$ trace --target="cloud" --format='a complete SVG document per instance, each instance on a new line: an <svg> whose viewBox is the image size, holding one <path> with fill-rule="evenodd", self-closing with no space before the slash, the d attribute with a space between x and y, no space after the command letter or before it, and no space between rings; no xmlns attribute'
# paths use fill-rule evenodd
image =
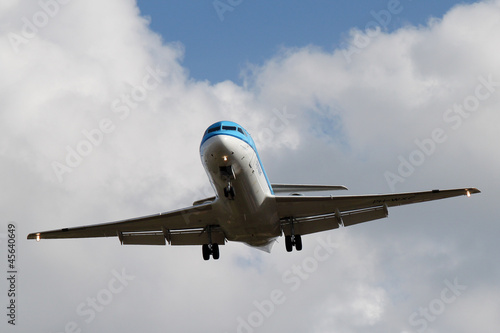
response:
<svg viewBox="0 0 500 333"><path fill-rule="evenodd" d="M0 6L2 21L0 47L0 112L2 175L2 220L18 222L22 264L19 318L23 330L61 331L73 321L83 331L121 328L124 332L143 330L238 330L238 318L259 320L257 304L270 299L272 290L282 290L287 301L277 305L269 318L262 313L261 331L299 327L316 331L416 331L408 317L440 296L446 282L457 278L468 290L427 325L434 328L467 327L468 316L452 316L484 305L499 306L485 291L494 289L499 273L491 261L498 250L495 204L500 160L496 152L500 70L497 59L500 28L500 1L489 1L455 7L444 16L419 27L410 26L372 36L368 45L362 49L349 39L346 48L328 52L315 46L285 49L261 65L249 69L242 87L230 81L215 83L193 80L181 63L185 50L182 44L168 42L152 31L133 1L44 1L36 3L9 2ZM304 252L286 254L281 241L270 256L236 243L221 248L221 260L204 265L199 248L120 247L116 239L33 242L24 241L24 235L33 231L114 220L175 209L212 194L197 153L201 136L207 125L224 118L240 122L253 135L272 181L346 184L355 193L390 191L386 171L404 179L395 183L394 190L421 190L439 187L479 186L484 192L468 200L463 198L391 210L389 219L304 238ZM123 269L136 278L89 323L75 311L79 304L107 289L114 272ZM292 291L283 276L295 266L313 262L315 245L330 234L338 248ZM431 139L434 129L441 128L447 139L435 143L431 154L416 143ZM482 327L492 329L498 326L493 312L483 311ZM415 169L406 177L397 170L403 158ZM357 47L349 62L344 53Z"/></svg>

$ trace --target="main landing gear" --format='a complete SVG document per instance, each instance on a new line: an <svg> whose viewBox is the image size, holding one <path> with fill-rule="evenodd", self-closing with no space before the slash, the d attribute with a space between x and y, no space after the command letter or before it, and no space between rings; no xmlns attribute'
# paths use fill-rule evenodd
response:
<svg viewBox="0 0 500 333"><path fill-rule="evenodd" d="M292 252L294 246L297 251L301 251L302 249L302 243L301 236L295 234L294 222L294 218L289 218L291 235L285 235L285 245L287 252Z"/></svg>
<svg viewBox="0 0 500 333"><path fill-rule="evenodd" d="M208 244L203 244L202 247L202 251L203 259L207 261L211 258L209 257L212 256L214 260L218 260L220 256L219 247L220 246L216 243L212 243L212 230L213 226L207 226L206 231L208 234Z"/></svg>
<svg viewBox="0 0 500 333"><path fill-rule="evenodd" d="M285 245L287 252L292 252L294 246L297 251L301 251L302 249L302 243L301 236L299 235L292 235L290 236L285 236Z"/></svg>
<svg viewBox="0 0 500 333"><path fill-rule="evenodd" d="M219 245L216 243L212 244L204 244L202 247L203 260L209 260L211 255L212 255L213 259L215 260L219 259L220 255L219 249Z"/></svg>

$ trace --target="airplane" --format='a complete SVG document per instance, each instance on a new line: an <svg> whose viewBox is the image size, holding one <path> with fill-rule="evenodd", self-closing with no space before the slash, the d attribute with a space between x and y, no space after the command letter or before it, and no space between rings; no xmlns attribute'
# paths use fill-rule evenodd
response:
<svg viewBox="0 0 500 333"><path fill-rule="evenodd" d="M88 238L95 237L118 237L121 245L201 245L203 260L219 259L220 255L219 245L223 245L228 241L240 242L270 252L271 246L277 238L284 235L286 252L302 249L302 236L388 217L388 207L417 203L463 195L469 196L481 192L476 188L467 188L391 194L327 196L304 196L301 192L311 192L347 190L346 186L330 185L281 184L271 184L264 169L254 141L248 132L239 124L229 121L219 121L209 126L203 135L200 146L201 161L215 192L215 196L194 202L193 206L168 212L114 222L75 227L28 234L28 239Z"/></svg>

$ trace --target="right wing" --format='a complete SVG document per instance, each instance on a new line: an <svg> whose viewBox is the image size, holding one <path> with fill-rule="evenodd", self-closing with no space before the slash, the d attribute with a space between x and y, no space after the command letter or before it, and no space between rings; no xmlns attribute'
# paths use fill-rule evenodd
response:
<svg viewBox="0 0 500 333"><path fill-rule="evenodd" d="M108 223L91 225L48 231L32 233L28 235L28 239L80 238L103 237L118 237L122 244L153 245L166 245L166 240L172 245L201 245L210 243L209 238L211 236L213 242L223 246L225 239L225 234L217 225L217 221L212 212L212 202L199 205L187 208L164 213Z"/></svg>
<svg viewBox="0 0 500 333"><path fill-rule="evenodd" d="M348 226L377 219L388 217L388 207L410 204L464 195L469 195L481 192L475 188L463 188L465 189L439 190L420 192L374 195L334 196L311 197L303 196L275 196L276 200L279 218L285 235L292 235L292 221L293 223L293 233L303 235L337 228L341 225Z"/></svg>

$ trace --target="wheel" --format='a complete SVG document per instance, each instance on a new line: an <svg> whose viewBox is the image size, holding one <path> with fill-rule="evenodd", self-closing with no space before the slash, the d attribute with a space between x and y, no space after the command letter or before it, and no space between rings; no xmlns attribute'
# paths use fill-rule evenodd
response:
<svg viewBox="0 0 500 333"><path fill-rule="evenodd" d="M203 244L202 249L203 259L205 260L209 260L210 258L211 251L208 244Z"/></svg>
<svg viewBox="0 0 500 333"><path fill-rule="evenodd" d="M220 255L219 249L219 245L217 243L213 243L215 244L212 244L212 255L214 260L215 260L219 259Z"/></svg>
<svg viewBox="0 0 500 333"><path fill-rule="evenodd" d="M297 251L301 251L302 249L302 243L301 236L299 235L295 235L294 237L295 247Z"/></svg>
<svg viewBox="0 0 500 333"><path fill-rule="evenodd" d="M286 251L288 252L292 252L293 249L292 238L291 236L285 236L285 243Z"/></svg>
<svg viewBox="0 0 500 333"><path fill-rule="evenodd" d="M224 196L229 199L232 200L234 200L235 192L234 193L234 188L230 185L228 185L228 186L224 188Z"/></svg>

